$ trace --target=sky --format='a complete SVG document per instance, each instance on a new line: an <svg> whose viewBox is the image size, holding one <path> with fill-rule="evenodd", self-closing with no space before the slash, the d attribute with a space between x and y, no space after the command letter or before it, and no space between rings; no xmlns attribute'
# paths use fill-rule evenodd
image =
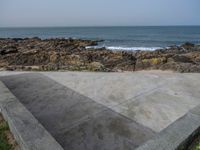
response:
<svg viewBox="0 0 200 150"><path fill-rule="evenodd" d="M62 26L139 26L180 25L200 25L200 0L0 0L0 27L29 27Z"/></svg>

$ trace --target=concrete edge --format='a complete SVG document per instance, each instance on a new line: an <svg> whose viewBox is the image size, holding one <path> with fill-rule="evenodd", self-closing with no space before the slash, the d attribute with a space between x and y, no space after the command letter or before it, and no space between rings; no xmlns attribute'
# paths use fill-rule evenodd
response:
<svg viewBox="0 0 200 150"><path fill-rule="evenodd" d="M179 150L185 149L190 145L192 141L200 132L200 105L199 105L180 118L165 129L159 133L153 138L149 140L139 147L138 146L137 150Z"/></svg>
<svg viewBox="0 0 200 150"><path fill-rule="evenodd" d="M63 150L63 149L59 143L54 139L38 121L19 101L9 90L0 80L0 106L1 112L3 116L8 123L10 129L19 145L22 150Z"/></svg>

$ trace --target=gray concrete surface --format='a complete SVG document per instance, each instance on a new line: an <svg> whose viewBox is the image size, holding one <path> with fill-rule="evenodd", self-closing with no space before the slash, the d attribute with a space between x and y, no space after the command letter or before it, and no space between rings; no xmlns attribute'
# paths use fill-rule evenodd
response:
<svg viewBox="0 0 200 150"><path fill-rule="evenodd" d="M64 149L77 150L91 150L95 149L100 150L106 149L110 150L123 149L133 149L137 147L149 139L154 135L154 132L150 129L141 125L130 119L125 117L103 105L98 103L91 99L85 96L80 94L75 91L52 80L43 75L34 73L36 74L25 74L12 76L2 77L1 79L5 84L13 93L39 121L55 138L63 147Z"/></svg>
<svg viewBox="0 0 200 150"><path fill-rule="evenodd" d="M5 86L1 81L0 83L0 104L1 112L8 123L11 131L19 145L22 150L63 150L63 148L57 142L35 118L18 100Z"/></svg>
<svg viewBox="0 0 200 150"><path fill-rule="evenodd" d="M134 149L155 136L159 132L163 132L176 121L188 113L193 108L200 104L200 74L183 74L167 72L142 71L144 72L124 73L108 73L66 72L51 72L29 73L24 74L19 72L15 73L7 72L0 73L0 78L13 93L56 139L65 149L97 149L102 150L123 149Z"/></svg>
<svg viewBox="0 0 200 150"><path fill-rule="evenodd" d="M144 72L124 73L61 73L57 72L51 73L45 72L43 74L63 85L69 87L74 90L78 92L111 109L141 124L150 128L156 132L160 132L161 131L176 120L185 114L191 109L199 104L200 104L200 87L200 74L184 74L168 72L154 72L142 71Z"/></svg>
<svg viewBox="0 0 200 150"><path fill-rule="evenodd" d="M193 141L193 137L197 136L200 132L200 104L199 106L194 109L193 109L190 111L185 115L176 121L153 138L138 148L136 149L139 150L174 150L179 148L182 149L186 149L185 145L186 146L190 146L191 142Z"/></svg>

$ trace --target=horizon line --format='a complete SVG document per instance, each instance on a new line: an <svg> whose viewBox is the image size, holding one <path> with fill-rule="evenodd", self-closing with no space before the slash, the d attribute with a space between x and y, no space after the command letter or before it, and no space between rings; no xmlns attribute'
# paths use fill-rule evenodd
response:
<svg viewBox="0 0 200 150"><path fill-rule="evenodd" d="M6 26L0 26L0 28L77 28L75 27L80 28L78 27L85 28L83 27L87 28L88 27L88 28L93 27L179 27L194 26L200 26L200 25L101 25L103 26L99 25L100 26L96 25L92 26L91 24L91 26L10 26L4 27Z"/></svg>

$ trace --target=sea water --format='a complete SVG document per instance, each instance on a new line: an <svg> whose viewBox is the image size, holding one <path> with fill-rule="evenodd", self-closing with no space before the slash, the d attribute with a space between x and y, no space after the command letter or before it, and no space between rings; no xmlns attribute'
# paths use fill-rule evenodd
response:
<svg viewBox="0 0 200 150"><path fill-rule="evenodd" d="M136 26L132 27L51 27L19 28L0 28L0 38L12 38L39 37L43 39L48 38L70 38L81 39L100 40L104 40L103 42L99 42L99 45L95 48L105 47L112 50L153 50L168 47L174 45L180 45L186 42L190 42L196 44L200 44L200 26Z"/></svg>

